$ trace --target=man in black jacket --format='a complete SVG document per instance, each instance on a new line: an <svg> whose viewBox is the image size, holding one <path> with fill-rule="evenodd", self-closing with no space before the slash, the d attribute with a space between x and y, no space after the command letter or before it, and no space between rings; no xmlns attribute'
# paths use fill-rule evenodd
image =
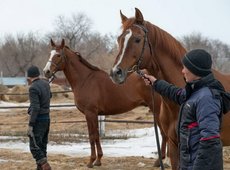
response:
<svg viewBox="0 0 230 170"><path fill-rule="evenodd" d="M30 150L33 156L33 157L36 161L37 166L37 170L51 170L51 168L47 160L47 148L48 138L50 123L50 114L49 116L50 108L50 100L51 96L50 87L48 81L39 78L40 74L38 67L34 66L32 66L27 70L27 74L28 80L31 84L30 88L29 89L29 93L30 105L28 109L29 119L29 123L28 127L27 134L29 137L30 146Z"/></svg>

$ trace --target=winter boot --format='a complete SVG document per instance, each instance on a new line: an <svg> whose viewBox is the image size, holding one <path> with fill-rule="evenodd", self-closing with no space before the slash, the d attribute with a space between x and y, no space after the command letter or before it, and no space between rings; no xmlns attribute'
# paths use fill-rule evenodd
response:
<svg viewBox="0 0 230 170"><path fill-rule="evenodd" d="M42 170L41 165L37 165L37 169L35 170Z"/></svg>
<svg viewBox="0 0 230 170"><path fill-rule="evenodd" d="M45 163L41 165L41 170L51 170L51 167L48 162Z"/></svg>

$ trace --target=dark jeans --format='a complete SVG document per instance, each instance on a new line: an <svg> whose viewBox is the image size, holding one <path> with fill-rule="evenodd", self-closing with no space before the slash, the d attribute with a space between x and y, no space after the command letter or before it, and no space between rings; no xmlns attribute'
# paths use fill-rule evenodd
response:
<svg viewBox="0 0 230 170"><path fill-rule="evenodd" d="M41 162L45 159L46 161L47 154L48 133L49 134L50 121L48 120L40 122L36 122L35 126L33 126L33 129L34 137L29 137L30 146L30 150L32 154L34 159L35 159L37 164L43 163Z"/></svg>

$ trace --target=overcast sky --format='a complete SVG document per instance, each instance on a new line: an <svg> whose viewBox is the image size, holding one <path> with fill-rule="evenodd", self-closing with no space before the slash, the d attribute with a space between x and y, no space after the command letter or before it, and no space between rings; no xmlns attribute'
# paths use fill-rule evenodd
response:
<svg viewBox="0 0 230 170"><path fill-rule="evenodd" d="M120 10L128 17L134 16L135 11L135 7L140 9L144 17L144 19L160 27L175 37L180 37L184 35L187 35L193 32L200 32L203 36L214 39L218 39L230 45L230 0L0 0L0 38L7 34L27 33L31 31L35 31L43 34L53 30L52 26L57 16L61 15L69 17L73 14L83 13L92 20L92 30L100 32L102 34L106 34L110 33L116 36L120 31L121 21L119 11Z"/></svg>

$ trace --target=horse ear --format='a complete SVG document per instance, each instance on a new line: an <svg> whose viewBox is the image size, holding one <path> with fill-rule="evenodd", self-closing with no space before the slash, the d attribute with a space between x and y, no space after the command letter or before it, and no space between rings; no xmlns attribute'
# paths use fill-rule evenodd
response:
<svg viewBox="0 0 230 170"><path fill-rule="evenodd" d="M135 8L135 15L136 23L142 25L143 25L144 21L143 15L142 15L141 11L137 8Z"/></svg>
<svg viewBox="0 0 230 170"><path fill-rule="evenodd" d="M121 11L120 9L120 14L122 22L122 24L126 23L124 22L127 21L128 18L124 15L123 14Z"/></svg>
<svg viewBox="0 0 230 170"><path fill-rule="evenodd" d="M55 47L55 43L53 41L51 37L50 43L52 47Z"/></svg>
<svg viewBox="0 0 230 170"><path fill-rule="evenodd" d="M64 48L65 44L65 40L63 39L62 38L61 47L62 48Z"/></svg>

